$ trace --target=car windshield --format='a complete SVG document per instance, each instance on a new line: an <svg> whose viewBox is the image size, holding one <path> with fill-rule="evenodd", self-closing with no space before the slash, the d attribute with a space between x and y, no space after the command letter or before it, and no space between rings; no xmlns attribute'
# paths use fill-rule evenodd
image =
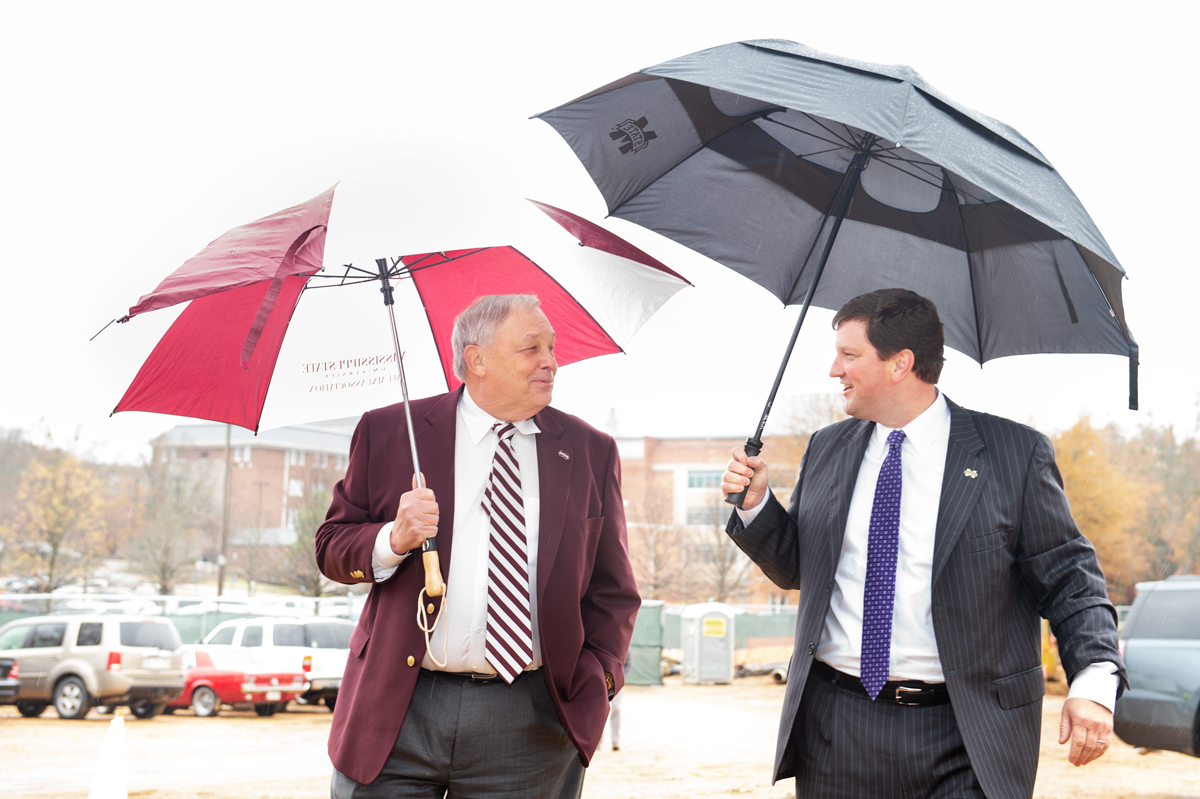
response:
<svg viewBox="0 0 1200 799"><path fill-rule="evenodd" d="M306 632L308 646L312 648L335 649L348 649L350 638L356 625L348 622L334 622L322 623L312 622L304 625Z"/></svg>
<svg viewBox="0 0 1200 799"><path fill-rule="evenodd" d="M235 626L229 626L215 631L206 643L214 645L227 645L232 644L235 630Z"/></svg>
<svg viewBox="0 0 1200 799"><path fill-rule="evenodd" d="M305 632L304 626L300 624L275 624L272 633L272 641L275 646L306 647Z"/></svg>
<svg viewBox="0 0 1200 799"><path fill-rule="evenodd" d="M121 645L127 647L156 647L162 649L174 650L183 644L172 623L144 622L120 622L120 637Z"/></svg>
<svg viewBox="0 0 1200 799"><path fill-rule="evenodd" d="M1168 591L1161 590L1150 592L1146 597L1145 606L1136 621L1136 628L1128 632L1129 637L1151 639L1200 639L1200 592L1190 591Z"/></svg>

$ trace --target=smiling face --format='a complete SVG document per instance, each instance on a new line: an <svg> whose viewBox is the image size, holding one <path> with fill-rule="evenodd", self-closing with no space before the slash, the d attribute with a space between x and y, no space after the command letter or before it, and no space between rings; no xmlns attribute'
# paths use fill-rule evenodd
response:
<svg viewBox="0 0 1200 799"><path fill-rule="evenodd" d="M476 403L497 420L515 422L532 417L550 403L557 366L553 353L555 333L544 313L537 307L530 310L514 308L497 329L494 341L486 348L471 344L465 348L467 387Z"/></svg>
<svg viewBox="0 0 1200 799"><path fill-rule="evenodd" d="M847 319L838 324L835 340L836 355L829 375L841 381L845 413L853 417L886 424L893 414L896 397L897 360L912 353L906 349L887 359L881 359L867 336L867 322L856 319Z"/></svg>

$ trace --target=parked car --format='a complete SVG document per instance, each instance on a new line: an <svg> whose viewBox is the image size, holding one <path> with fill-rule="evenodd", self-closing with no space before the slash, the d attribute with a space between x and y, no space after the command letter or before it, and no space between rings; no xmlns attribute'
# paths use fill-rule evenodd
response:
<svg viewBox="0 0 1200 799"><path fill-rule="evenodd" d="M311 616L307 617L257 617L229 620L218 625L202 641L212 652L214 646L238 647L261 650L269 658L268 662L288 667L311 655L310 687L299 699L302 703L315 704L322 701L333 711L349 652L349 641L355 627L353 622L332 618Z"/></svg>
<svg viewBox="0 0 1200 799"><path fill-rule="evenodd" d="M0 657L0 704L13 704L17 699L20 687L19 672L19 663L11 657Z"/></svg>
<svg viewBox="0 0 1200 799"><path fill-rule="evenodd" d="M180 637L171 622L162 618L89 614L70 616L46 616L17 619L0 628L0 656L17 659L20 669L20 689L15 703L22 716L37 717L52 703L61 718L80 719L95 705L128 706L136 718L149 718L159 713L183 689L184 677L180 665Z"/></svg>
<svg viewBox="0 0 1200 799"><path fill-rule="evenodd" d="M265 662L260 652L245 648L218 647L210 648L202 646L183 647L182 662L187 681L181 694L167 705L165 713L191 706L196 716L215 717L223 705L230 705L239 710L252 708L261 716L271 716L310 688L301 660L289 669L276 668Z"/></svg>
<svg viewBox="0 0 1200 799"><path fill-rule="evenodd" d="M1125 742L1137 747L1175 751L1200 757L1200 575L1137 584L1138 594L1120 633L1120 645L1128 671L1130 685L1117 702L1114 718L1115 733Z"/></svg>

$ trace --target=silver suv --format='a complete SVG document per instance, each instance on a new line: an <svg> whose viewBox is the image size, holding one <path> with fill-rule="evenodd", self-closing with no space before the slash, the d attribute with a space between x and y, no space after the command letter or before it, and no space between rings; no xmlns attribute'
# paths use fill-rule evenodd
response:
<svg viewBox="0 0 1200 799"><path fill-rule="evenodd" d="M334 708L349 653L349 641L355 627L354 622L326 617L254 617L234 619L222 623L206 636L203 643L209 646L245 647L260 653L271 662L287 668L303 667L308 676L311 688L297 700L306 704L316 704L323 700L330 711Z"/></svg>
<svg viewBox="0 0 1200 799"><path fill-rule="evenodd" d="M151 718L182 692L184 684L178 632L168 619L123 615L36 616L15 620L0 628L0 656L18 661L22 685L14 703L24 717L37 717L52 703L61 718L82 719L91 707L127 705L136 718Z"/></svg>

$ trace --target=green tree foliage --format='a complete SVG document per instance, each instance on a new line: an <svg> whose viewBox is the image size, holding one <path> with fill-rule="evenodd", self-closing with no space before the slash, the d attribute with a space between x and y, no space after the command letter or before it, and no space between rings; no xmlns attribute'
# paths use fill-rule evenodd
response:
<svg viewBox="0 0 1200 799"><path fill-rule="evenodd" d="M20 476L14 503L14 514L8 528L5 550L12 551L13 565L28 575L39 577L43 590L52 590L76 577L86 576L102 553L104 536L103 499L101 485L91 469L71 455L59 453L45 462L31 461Z"/></svg>

